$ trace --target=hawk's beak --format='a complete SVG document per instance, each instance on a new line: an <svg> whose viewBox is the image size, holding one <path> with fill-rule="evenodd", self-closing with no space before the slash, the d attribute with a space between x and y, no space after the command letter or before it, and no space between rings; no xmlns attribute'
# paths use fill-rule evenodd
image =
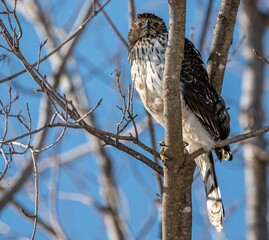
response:
<svg viewBox="0 0 269 240"><path fill-rule="evenodd" d="M151 28L151 24L149 20L147 20L146 25L145 29L146 28L148 30L152 29Z"/></svg>
<svg viewBox="0 0 269 240"><path fill-rule="evenodd" d="M150 30L151 28L151 24L149 20L147 20L144 28L146 30Z"/></svg>
<svg viewBox="0 0 269 240"><path fill-rule="evenodd" d="M152 26L150 21L148 19L145 23L143 30L144 31L144 35L147 37L149 37L150 34L152 30Z"/></svg>

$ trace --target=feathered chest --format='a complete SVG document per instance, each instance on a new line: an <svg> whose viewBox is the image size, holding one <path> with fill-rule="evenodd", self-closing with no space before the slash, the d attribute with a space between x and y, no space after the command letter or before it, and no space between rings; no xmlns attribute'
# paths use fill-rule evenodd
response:
<svg viewBox="0 0 269 240"><path fill-rule="evenodd" d="M144 38L138 41L134 46L129 53L129 61L131 64L131 69L132 79L137 90L147 88L148 91L155 92L155 91L160 92L162 91L162 82L164 66L165 56L165 52L167 45L167 34L165 34L155 37L157 38Z"/></svg>
<svg viewBox="0 0 269 240"><path fill-rule="evenodd" d="M163 74L165 58L165 53L167 45L167 34L166 34L155 37L157 38L144 38L140 40L134 45L130 51L128 56L131 67L131 74L133 83L136 89L139 94L144 105L147 109L154 117L160 124L163 124L162 118L163 108L163 99L162 92Z"/></svg>

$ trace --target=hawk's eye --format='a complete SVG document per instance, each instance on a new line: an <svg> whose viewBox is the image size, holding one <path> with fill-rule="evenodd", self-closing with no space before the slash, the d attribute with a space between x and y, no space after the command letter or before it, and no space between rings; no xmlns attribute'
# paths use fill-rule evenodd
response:
<svg viewBox="0 0 269 240"><path fill-rule="evenodd" d="M154 25L155 28L158 28L159 27L159 23L157 22L155 22Z"/></svg>
<svg viewBox="0 0 269 240"><path fill-rule="evenodd" d="M142 28L143 24L141 22L138 24L139 28Z"/></svg>

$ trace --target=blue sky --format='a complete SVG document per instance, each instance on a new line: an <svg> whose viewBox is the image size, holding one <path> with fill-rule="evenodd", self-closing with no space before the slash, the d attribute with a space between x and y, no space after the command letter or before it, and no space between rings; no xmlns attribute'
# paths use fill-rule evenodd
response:
<svg viewBox="0 0 269 240"><path fill-rule="evenodd" d="M125 89L131 82L129 65L127 61L127 50L108 24L100 12L87 26L73 54L77 61L75 65L70 65L67 71L71 73L79 73L82 79L92 107L103 97L102 103L95 113L98 125L101 129L114 132L116 123L122 115L115 105L121 105L119 94L115 89L115 75L111 74L116 69L121 70L121 81ZM89 153L62 167L58 171L58 178L54 179L55 168L40 172L40 200L44 207L39 209L41 218L46 218L46 208L53 207L48 201L53 181L58 182L58 188L61 193L57 202L59 222L66 233L69 239L107 239L104 226L99 213L90 206L77 201L67 201L64 193L81 193L91 196L102 202L99 185L99 170L98 157L93 153ZM217 175L226 211L226 220L223 234L219 236L209 223L206 211L206 204L203 184L199 175L195 179L193 186L193 239L225 239L238 240L246 238L245 212L244 163L242 159L242 152L240 148L236 153L232 162L215 163ZM113 159L113 167L120 193L122 212L134 237L138 236L146 219L150 216L154 219L148 233L144 239L156 239L159 233L159 224L157 220L160 216L156 208L158 189L153 171L143 164L124 153L106 146ZM239 112L239 103L244 62L242 58L243 45L237 51L236 55L228 63L222 93L227 104L230 108L231 120L231 137L242 132L238 122ZM39 113L41 94L32 94L37 85L25 74L0 86L0 96L7 100L7 89L11 85L20 96L20 100L16 105L16 110L22 109L25 114L25 105L28 101L33 117L33 122L36 127ZM0 213L0 228L6 227L7 235L0 235L4 239L28 239L31 235L33 224L10 205ZM77 12L84 1L59 0L61 1L46 1L43 6L50 5L52 10L50 14L58 27L64 27L68 34L72 34L73 24ZM202 21L208 1L204 0L187 1L186 37L190 38L193 33L194 44L197 45L201 34ZM113 0L104 8L126 41L129 27L128 1L118 0ZM87 135L82 131L68 130L58 146L41 155L40 165L45 164L48 158L75 148L87 142ZM20 16L24 33L21 43L22 50L29 62L35 62L40 41L46 40L45 36L40 38L36 33L31 23ZM135 0L137 13L152 12L160 16L168 23L168 8L167 1L155 0ZM33 209L33 177L27 184L16 196L16 200L22 203L29 209ZM213 31L220 4L218 0L214 4L208 32L202 56L206 63ZM9 64L3 64L0 74L0 79L23 68L9 53ZM18 172L27 157L22 156L14 159L7 174L6 185ZM135 92L134 111L138 114L137 121L143 120L146 114L138 96ZM243 35L237 20L232 48L236 48ZM150 145L149 129L145 128L138 134L143 142ZM41 72L49 76L52 68L46 61L40 68ZM164 131L161 127L155 124L157 142L163 139ZM50 132L47 142L51 142L59 133L59 129ZM36 239L49 239L39 228ZM20 130L13 124L10 136L18 134ZM265 105L268 110L268 84L267 80ZM268 54L268 44L264 48ZM1 132L3 128L2 122L0 126ZM268 71L267 67L266 76L268 80ZM268 124L268 115L265 120ZM267 33L265 40L269 38Z"/></svg>

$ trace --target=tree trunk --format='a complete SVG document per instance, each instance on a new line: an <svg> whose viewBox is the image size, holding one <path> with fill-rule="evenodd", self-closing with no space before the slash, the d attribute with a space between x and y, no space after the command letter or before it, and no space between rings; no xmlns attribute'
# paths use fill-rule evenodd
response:
<svg viewBox="0 0 269 240"><path fill-rule="evenodd" d="M244 130L249 131L255 130L263 126L264 118L263 100L264 80L264 63L253 53L253 49L262 54L263 52L263 35L268 24L268 19L266 22L263 14L258 9L256 0L245 0L243 10L241 17L241 25L246 36L246 46L244 52L247 65L244 71L242 87L241 110L240 120ZM247 234L247 239L252 240L258 239L261 240L268 238L268 233L266 216L267 212L267 187L266 164L265 159L261 159L261 152L264 152L266 148L266 143L262 134L245 142L244 147L245 171L246 201L246 218L248 231Z"/></svg>
<svg viewBox="0 0 269 240"><path fill-rule="evenodd" d="M193 161L185 163L183 147L181 114L180 91L180 77L181 63L183 56L185 28L186 1L169 1L170 19L170 29L167 49L166 54L164 74L164 112L166 129L165 134L165 143L167 147L165 154L170 157L164 163L164 177L163 186L162 209L162 240L174 240L179 239L186 240L191 239L192 228L192 213L191 190L192 178L195 165Z"/></svg>

